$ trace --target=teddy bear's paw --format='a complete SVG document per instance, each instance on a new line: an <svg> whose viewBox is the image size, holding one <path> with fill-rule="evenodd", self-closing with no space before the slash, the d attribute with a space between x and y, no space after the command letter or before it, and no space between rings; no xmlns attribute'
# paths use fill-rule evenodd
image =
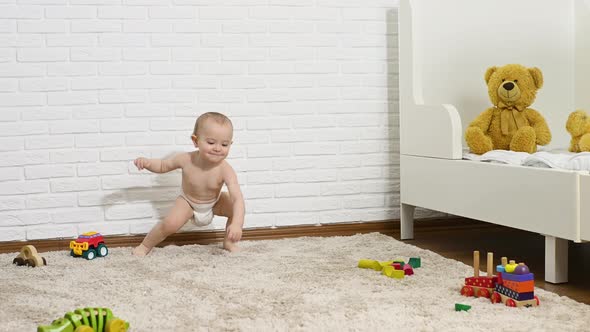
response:
<svg viewBox="0 0 590 332"><path fill-rule="evenodd" d="M539 128L536 132L536 144L539 145L545 145L549 144L552 138L551 132L550 132L548 128L547 129L543 128Z"/></svg>
<svg viewBox="0 0 590 332"><path fill-rule="evenodd" d="M485 135L482 130L478 127L468 127L465 133L465 138L468 145L470 149L470 151L476 154L483 154L489 151L493 150L493 144L491 138Z"/></svg>
<svg viewBox="0 0 590 332"><path fill-rule="evenodd" d="M510 146L510 150L518 152L522 152L533 153L536 151L536 134L533 128L529 126L525 126L518 129L514 135L511 141Z"/></svg>
<svg viewBox="0 0 590 332"><path fill-rule="evenodd" d="M590 152L590 133L583 135L578 143L578 147L579 151L576 152Z"/></svg>
<svg viewBox="0 0 590 332"><path fill-rule="evenodd" d="M568 151L576 153L577 152L581 152L578 149L578 142L573 139L572 139L569 146Z"/></svg>

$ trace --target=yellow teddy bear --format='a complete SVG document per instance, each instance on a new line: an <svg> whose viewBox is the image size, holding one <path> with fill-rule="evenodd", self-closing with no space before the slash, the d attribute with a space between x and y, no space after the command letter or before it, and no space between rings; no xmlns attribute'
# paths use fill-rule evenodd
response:
<svg viewBox="0 0 590 332"><path fill-rule="evenodd" d="M569 115L566 125L566 128L572 137L570 144L569 151L574 152L585 152L590 151L590 119L587 115L583 110L577 110Z"/></svg>
<svg viewBox="0 0 590 332"><path fill-rule="evenodd" d="M529 68L516 64L509 64L504 66L488 68L485 74L485 81L488 86L488 94L494 106L481 113L466 129L465 138L470 149L473 153L480 154L496 149L509 150L532 153L537 150L537 145L547 145L551 140L551 134L548 126L543 116L535 110L528 107L534 102L537 90L543 86L543 76L541 70L535 67Z"/></svg>

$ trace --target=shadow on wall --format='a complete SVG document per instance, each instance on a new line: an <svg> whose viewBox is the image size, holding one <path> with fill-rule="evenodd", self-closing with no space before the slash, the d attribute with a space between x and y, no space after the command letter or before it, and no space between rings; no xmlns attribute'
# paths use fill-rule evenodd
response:
<svg viewBox="0 0 590 332"><path fill-rule="evenodd" d="M133 186L120 189L103 196L101 200L101 205L104 210L105 223L112 222L128 221L131 233L143 233L148 232L155 223L161 220L167 215L175 200L179 195L181 191L181 174L179 170L164 174L151 173L145 170L129 174L130 182ZM179 152L170 153L163 158L169 158Z"/></svg>

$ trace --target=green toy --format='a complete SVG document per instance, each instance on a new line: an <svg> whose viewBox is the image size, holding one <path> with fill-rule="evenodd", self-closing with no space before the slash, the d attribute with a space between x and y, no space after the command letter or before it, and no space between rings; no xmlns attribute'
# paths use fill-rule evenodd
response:
<svg viewBox="0 0 590 332"><path fill-rule="evenodd" d="M469 305L457 303L455 305L455 311L467 311L472 308L471 307L470 305Z"/></svg>
<svg viewBox="0 0 590 332"><path fill-rule="evenodd" d="M411 257L408 263L409 264L415 269L416 268L420 268L421 266L421 258L419 257Z"/></svg>
<svg viewBox="0 0 590 332"><path fill-rule="evenodd" d="M56 319L48 326L39 326L36 332L126 332L129 327L129 323L121 319L114 317L110 309L106 308L85 308L81 309L77 309L72 312L67 312L63 318Z"/></svg>

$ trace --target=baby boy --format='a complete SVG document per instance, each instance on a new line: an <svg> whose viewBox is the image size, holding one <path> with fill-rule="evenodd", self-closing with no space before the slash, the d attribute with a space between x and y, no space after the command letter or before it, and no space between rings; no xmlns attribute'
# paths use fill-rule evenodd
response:
<svg viewBox="0 0 590 332"><path fill-rule="evenodd" d="M169 159L149 159L141 157L136 159L134 163L139 170L146 169L155 173L166 173L180 168L182 172L182 194L176 199L172 208L164 220L156 224L144 239L142 243L133 250L133 254L137 256L146 256L151 249L170 235L178 231L189 219L193 219L196 224L201 226L210 224L214 215L228 217L226 227L223 246L227 251L236 251L238 248L236 244L241 238L245 212L244 201L237 178L236 173L226 160L232 143L233 133L233 126L229 118L222 114L214 112L201 114L197 120L191 138L197 151L178 154ZM220 192L224 183L229 192Z"/></svg>

